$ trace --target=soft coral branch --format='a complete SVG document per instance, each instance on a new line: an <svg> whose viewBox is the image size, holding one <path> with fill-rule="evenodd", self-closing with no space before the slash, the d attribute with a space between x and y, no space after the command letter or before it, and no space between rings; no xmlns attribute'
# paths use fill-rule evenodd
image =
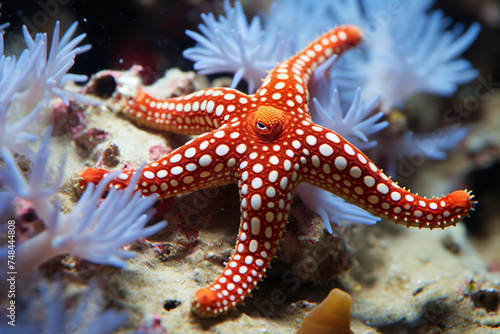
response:
<svg viewBox="0 0 500 334"><path fill-rule="evenodd" d="M34 160L29 183L26 181L18 167L15 159L11 152L5 148L1 148L1 156L7 168L6 170L0 170L0 182L11 191L9 192L16 197L21 198L32 203L36 209L38 217L43 221L48 223L52 222L55 217L57 209L50 205L49 198L53 196L59 185L59 183L48 189L45 187L48 176L46 172L49 151L50 127L43 137L40 149ZM51 225L46 225L47 229L51 229Z"/></svg>
<svg viewBox="0 0 500 334"><path fill-rule="evenodd" d="M23 75L12 75L16 80L12 82L6 81L7 91L5 96L8 101L9 117L10 123L22 119L42 101L48 107L52 97L60 97L65 104L69 106L69 99L75 99L87 104L101 104L98 100L67 89L63 87L68 81L83 82L87 80L87 75L70 74L66 72L73 66L76 56L90 49L90 45L76 46L86 37L85 33L71 39L77 28L77 22L73 23L63 36L59 39L60 25L57 21L53 34L50 51L48 51L48 39L46 33L37 33L33 39L24 25L23 34L27 48L22 54L18 62L11 56L9 65ZM9 71L7 66L3 71Z"/></svg>
<svg viewBox="0 0 500 334"><path fill-rule="evenodd" d="M198 46L185 50L183 56L195 62L195 68L201 74L226 73L235 73L230 87L235 88L241 79L245 79L248 84L248 89L252 94L260 85L261 81L266 75L266 70L272 69L276 65L276 61L282 61L288 55L285 51L286 47L280 36L275 34L268 34L263 28L259 17L254 17L249 24L239 1L235 1L233 8L228 0L224 0L225 16L220 16L218 21L212 13L202 15L203 24L199 24L200 34L189 30L185 33L197 42Z"/></svg>
<svg viewBox="0 0 500 334"><path fill-rule="evenodd" d="M98 103L97 101L79 94L72 93L61 87L70 80L77 82L83 82L87 80L87 76L83 75L67 74L67 72L74 64L74 60L76 56L89 50L92 47L88 44L78 47L77 46L86 36L86 34L81 34L76 37L71 39L77 28L77 22L73 23L63 36L59 39L60 29L60 24L58 20L54 29L50 51L47 53L47 47L43 48L41 55L36 63L36 70L31 72L29 85L24 91L20 92L13 98L13 102L17 103L21 103L30 109L41 100L44 100L46 105L49 105L51 97L57 96L61 98L66 105L69 105L68 93L85 103ZM39 44L47 45L47 34L36 34L34 40L31 36L25 26L23 26L23 34L28 50L32 50L38 47Z"/></svg>
<svg viewBox="0 0 500 334"><path fill-rule="evenodd" d="M372 215L366 211L354 205L347 202L343 199L319 188L302 182L298 187L296 192L308 209L317 213L322 219L326 229L329 233L333 233L331 223L341 226L344 224L358 223L370 225L374 224L381 219Z"/></svg>
<svg viewBox="0 0 500 334"><path fill-rule="evenodd" d="M69 289L64 287L62 282L57 280L52 284L42 280L37 283L36 289L21 289L16 299L16 311L17 319L15 329L5 321L0 324L0 332L5 333L37 334L42 333L63 333L88 334L95 333L104 334L113 333L127 322L128 315L127 310L120 311L112 309L106 309L106 301L99 289L96 281L91 279L87 290L76 298L74 292L68 293Z"/></svg>
<svg viewBox="0 0 500 334"><path fill-rule="evenodd" d="M30 74L34 71L37 60L40 56L45 45L41 43L29 50L24 50L17 61L14 56L10 56L6 57L3 53L3 33L0 37L0 50L2 55L0 57L0 148L4 147L21 154L31 155L33 153L27 144L38 140L38 136L31 134L27 132L28 128L34 121L41 109L41 105L36 107L23 117L10 117L18 120L8 125L8 114L10 110L13 97L16 92L20 91Z"/></svg>
<svg viewBox="0 0 500 334"><path fill-rule="evenodd" d="M105 179L96 187L92 184L88 187L70 214L63 214L58 211L57 207L50 203L50 198L57 190L59 183L49 189L45 189L47 159L49 139L47 131L42 142L41 148L34 162L34 167L29 181L25 180L12 155L9 151L3 148L1 153L7 169L0 171L0 180L14 196L19 197L31 202L39 218L44 222L46 230L18 245L18 270L22 272L38 266L56 255L69 253L99 264L109 264L120 267L125 265L124 259L133 257L136 253L121 250L120 247L142 237L146 237L159 231L167 224L163 221L150 227L143 228L150 219L155 211L150 209L157 199L155 196L141 197L139 193L133 193L140 171L132 177L130 185L124 190L111 189L104 203L97 207L99 201L112 177Z"/></svg>
<svg viewBox="0 0 500 334"><path fill-rule="evenodd" d="M100 104L97 100L66 89L62 86L69 81L81 82L87 80L87 76L66 73L73 65L76 56L90 49L90 45L77 46L85 37L84 33L72 39L77 27L76 21L60 39L59 36L59 21L54 30L50 52L47 52L47 34L37 33L33 39L24 26L23 29L24 37L27 47L17 60L14 56L5 56L3 48L3 35L0 35L0 147L4 147L13 152L26 155L32 157L33 153L28 144L38 140L38 136L33 133L33 129L29 129L38 117L42 109L42 101L48 106L52 97L60 97L67 106L71 98L87 104Z"/></svg>
<svg viewBox="0 0 500 334"><path fill-rule="evenodd" d="M379 27L376 32L367 33L367 41L362 49L349 53L334 66L334 72L343 97L350 98L359 85L363 88L364 97L369 100L381 94L381 106L383 111L387 113L393 108L402 108L408 98L418 93L427 93L443 96L450 96L456 91L459 85L469 82L478 76L478 71L473 68L471 63L459 57L474 42L480 31L480 24L474 23L466 31L461 24L451 25L451 19L443 16L442 11L436 10L427 12L429 6L413 2L402 4L400 13L392 15L388 23ZM361 16L365 22L370 19L370 14L381 10L385 2L363 1L366 14ZM346 11L341 15L350 15Z"/></svg>

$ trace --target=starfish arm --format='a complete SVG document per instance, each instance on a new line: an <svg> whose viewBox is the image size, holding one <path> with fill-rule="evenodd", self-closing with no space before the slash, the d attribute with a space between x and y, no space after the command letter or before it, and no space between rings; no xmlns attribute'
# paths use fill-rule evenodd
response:
<svg viewBox="0 0 500 334"><path fill-rule="evenodd" d="M156 99L145 92L143 88L139 88L135 98L126 101L125 112L126 117L138 124L154 129L182 134L195 135L216 129L229 119L235 114L235 110L245 109L251 102L249 96L234 89L226 88L216 88L204 89L185 96L165 99Z"/></svg>
<svg viewBox="0 0 500 334"><path fill-rule="evenodd" d="M442 228L456 224L468 215L473 206L470 193L460 190L440 198L427 199L414 194L398 186L369 160L367 156L339 135L328 129L315 125L308 127L303 127L305 141L301 143L296 140L292 144L300 151L302 167L305 175L303 181L316 186L335 194L375 215L394 222L400 224L422 228Z"/></svg>
<svg viewBox="0 0 500 334"><path fill-rule="evenodd" d="M355 46L361 42L361 34L358 28L351 26L340 26L320 36L299 53L279 65L268 74L259 90L254 95L263 102L272 106L278 106L285 111L297 108L300 114L304 111L309 112L308 101L309 103L309 94L307 86L314 70L332 56L341 54L346 50Z"/></svg>
<svg viewBox="0 0 500 334"><path fill-rule="evenodd" d="M235 252L221 274L209 287L198 290L192 304L193 311L203 317L213 317L232 309L244 300L251 292L265 275L266 270L274 257L279 243L283 236L288 218L294 191L296 187L290 183L284 184L282 180L287 178L288 173L279 172L275 170L254 172L255 167L260 168L258 163L250 166L244 162L240 172L239 186L241 205L241 218L239 235L236 244Z"/></svg>
<svg viewBox="0 0 500 334"><path fill-rule="evenodd" d="M219 186L237 182L237 164L246 145L241 146L240 139L240 132L234 131L235 125L225 125L225 126L199 136L160 159L145 166L138 181L138 189L145 197L157 192L160 198L165 198L211 187ZM81 178L79 185L81 189L85 188L88 183L98 184L110 171L104 169L88 168L79 173ZM110 187L125 188L135 170L125 170L110 182Z"/></svg>

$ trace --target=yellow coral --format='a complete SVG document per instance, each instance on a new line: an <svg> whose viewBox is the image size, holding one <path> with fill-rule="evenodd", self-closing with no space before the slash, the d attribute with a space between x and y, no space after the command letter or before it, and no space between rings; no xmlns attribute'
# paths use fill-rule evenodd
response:
<svg viewBox="0 0 500 334"><path fill-rule="evenodd" d="M296 334L308 334L312 333L317 334L354 334L350 329L350 310L352 303L352 298L348 293L336 288L331 290L327 298L311 311L304 319Z"/></svg>

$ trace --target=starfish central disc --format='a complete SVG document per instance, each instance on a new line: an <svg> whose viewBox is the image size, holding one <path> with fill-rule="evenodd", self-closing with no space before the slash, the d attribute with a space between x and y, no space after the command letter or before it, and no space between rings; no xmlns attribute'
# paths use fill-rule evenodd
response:
<svg viewBox="0 0 500 334"><path fill-rule="evenodd" d="M253 116L253 120L255 123L255 128L257 132L263 139L270 140L274 139L280 132L285 122L285 118L282 111L271 106L260 106L254 114Z"/></svg>

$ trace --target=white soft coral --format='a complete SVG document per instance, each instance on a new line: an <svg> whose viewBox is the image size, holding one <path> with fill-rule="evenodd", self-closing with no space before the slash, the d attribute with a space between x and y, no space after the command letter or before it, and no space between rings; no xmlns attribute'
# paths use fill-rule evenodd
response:
<svg viewBox="0 0 500 334"><path fill-rule="evenodd" d="M24 37L27 47L17 59L13 56L5 56L3 48L3 34L0 34L0 147L4 147L15 153L27 155L31 158L33 153L28 144L37 141L38 137L30 127L38 118L42 109L42 101L48 106L52 97L60 97L67 106L70 98L78 100L88 104L98 104L97 100L69 90L62 87L69 81L81 82L87 80L86 75L70 74L66 73L73 65L76 56L90 49L90 45L76 46L85 38L85 34L81 34L72 39L77 27L77 22L73 23L63 36L59 39L59 21L54 30L50 51L46 50L48 46L47 34L37 33L34 40L23 26ZM6 28L5 23L0 29Z"/></svg>
<svg viewBox="0 0 500 334"><path fill-rule="evenodd" d="M74 22L60 39L60 25L57 21L53 34L50 51L47 48L48 42L47 33L37 33L33 39L24 25L23 32L27 48L31 52L39 47L40 44L44 45L41 53L36 61L34 70L30 72L23 89L12 97L12 103L16 110L21 116L26 110L30 110L43 99L48 107L51 98L56 96L61 98L67 106L69 103L69 98L81 100L86 103L96 103L96 101L77 93L71 91L63 87L68 81L83 82L87 80L87 75L69 74L67 72L74 64L76 56L89 50L92 47L88 44L81 46L77 46L86 36L86 34L81 34L76 37L71 39L77 28L77 22Z"/></svg>
<svg viewBox="0 0 500 334"><path fill-rule="evenodd" d="M41 108L41 106L36 107L24 117L18 117L17 121L8 122L8 114L10 110L13 95L20 90L22 86L26 81L30 73L34 71L37 60L41 55L44 44L40 43L31 50L24 50L17 61L14 56L10 56L6 57L3 53L3 33L0 37L0 51L2 55L0 57L0 147L5 147L15 152L22 154L30 155L32 152L27 143L36 141L38 136L28 133L27 130L29 126L35 119Z"/></svg>
<svg viewBox="0 0 500 334"><path fill-rule="evenodd" d="M129 314L126 310L119 311L112 309L106 309L109 301L99 288L96 280L90 280L87 291L82 293L75 292L75 289L65 288L62 282L57 280L52 284L42 280L37 282L35 287L21 289L16 297L16 322L14 327L5 321L0 324L0 332L13 334L17 333L28 334L51 333L94 334L102 334L115 333L117 329L126 323Z"/></svg>
<svg viewBox="0 0 500 334"><path fill-rule="evenodd" d="M184 51L183 56L195 62L194 68L201 74L228 73L235 73L230 87L235 88L242 78L248 82L248 92L253 93L260 85L261 81L266 75L266 70L274 68L277 60L281 61L288 55L285 51L285 44L280 35L275 32L271 33L263 28L259 17L254 17L249 24L239 1L235 1L233 8L228 0L224 0L225 16L220 16L218 21L212 13L202 15L203 24L198 25L202 34L187 30L186 34L199 43L197 46Z"/></svg>
<svg viewBox="0 0 500 334"><path fill-rule="evenodd" d="M338 11L339 19L365 27L365 42L362 48L346 53L332 69L337 81L343 98L350 99L358 86L362 87L364 98L371 99L380 95L382 111L387 113L393 108L402 108L408 98L418 93L428 93L443 96L451 96L459 85L469 82L478 76L478 71L473 68L471 63L459 57L473 43L480 31L480 24L474 23L466 31L463 25L459 24L452 25L452 21L439 10L428 11L429 6L434 1L410 2L401 3L391 14L387 9L387 1L365 1L355 10L363 12L354 14L347 11ZM380 22L376 15L387 15L387 21ZM358 17L353 22L351 17Z"/></svg>
<svg viewBox="0 0 500 334"><path fill-rule="evenodd" d="M17 249L17 268L20 273L36 267L57 255L69 253L99 264L107 264L122 267L127 263L123 260L132 257L136 254L119 248L140 238L154 234L166 226L166 222L161 222L149 227L143 228L150 219L155 211L150 208L158 200L156 196L143 197L134 191L140 170L134 174L128 187L122 190L111 189L102 205L98 206L99 201L112 177L105 178L97 187L90 184L70 214L63 214L49 201L59 187L58 183L49 189L45 188L47 176L46 167L48 157L49 129L42 140L41 148L36 157L29 181L25 180L12 155L7 149L2 148L1 156L8 169L0 171L0 180L13 196L26 200L31 202L38 216L45 224L46 230L20 244Z"/></svg>

